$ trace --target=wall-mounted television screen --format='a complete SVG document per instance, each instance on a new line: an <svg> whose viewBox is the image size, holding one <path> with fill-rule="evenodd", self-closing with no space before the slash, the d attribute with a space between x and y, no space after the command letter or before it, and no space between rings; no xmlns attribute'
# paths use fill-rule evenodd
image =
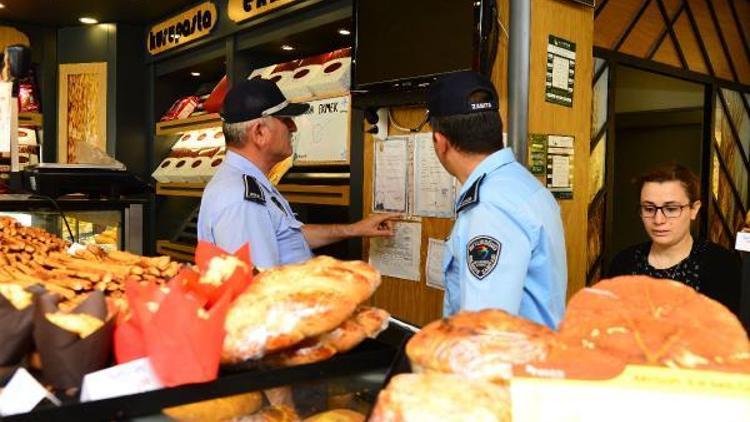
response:
<svg viewBox="0 0 750 422"><path fill-rule="evenodd" d="M354 91L366 91L417 88L425 86L438 75L452 72L473 69L478 70L481 44L483 4L489 2L474 0L355 0L355 40L352 83Z"/></svg>

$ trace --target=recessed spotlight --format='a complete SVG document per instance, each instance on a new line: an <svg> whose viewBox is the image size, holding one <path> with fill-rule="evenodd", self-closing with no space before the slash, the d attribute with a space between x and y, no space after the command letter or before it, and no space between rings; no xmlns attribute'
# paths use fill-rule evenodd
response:
<svg viewBox="0 0 750 422"><path fill-rule="evenodd" d="M191 76L197 77L201 76L201 73L199 72L191 72L191 74L190 72Z"/></svg>
<svg viewBox="0 0 750 422"><path fill-rule="evenodd" d="M94 18L90 17L80 17L78 21L84 24L97 24L98 22L98 20Z"/></svg>
<svg viewBox="0 0 750 422"><path fill-rule="evenodd" d="M286 44L281 46L281 49L285 51L293 51L294 49L294 47Z"/></svg>
<svg viewBox="0 0 750 422"><path fill-rule="evenodd" d="M6 8L5 7L5 5L1 3L0 4L0 9Z"/></svg>
<svg viewBox="0 0 750 422"><path fill-rule="evenodd" d="M342 28L338 30L338 34L346 36L351 34L351 33L348 29Z"/></svg>

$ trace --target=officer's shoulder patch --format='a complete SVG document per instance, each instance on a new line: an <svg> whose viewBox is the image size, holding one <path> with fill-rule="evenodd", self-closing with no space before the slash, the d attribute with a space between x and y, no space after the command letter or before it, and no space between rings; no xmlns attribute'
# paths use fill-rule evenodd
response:
<svg viewBox="0 0 750 422"><path fill-rule="evenodd" d="M479 189L483 180L484 180L487 174L484 174L476 180L465 192L458 203L455 210L456 214L460 213L463 210L479 202Z"/></svg>
<svg viewBox="0 0 750 422"><path fill-rule="evenodd" d="M491 273L495 268L499 259L502 248L502 243L490 236L483 235L472 238L467 245L467 258L466 260L468 268L472 275L481 280Z"/></svg>
<svg viewBox="0 0 750 422"><path fill-rule="evenodd" d="M249 175L243 175L244 179L245 190L244 199L253 202L260 204L265 204L266 202L265 195L262 188L258 182L255 178Z"/></svg>

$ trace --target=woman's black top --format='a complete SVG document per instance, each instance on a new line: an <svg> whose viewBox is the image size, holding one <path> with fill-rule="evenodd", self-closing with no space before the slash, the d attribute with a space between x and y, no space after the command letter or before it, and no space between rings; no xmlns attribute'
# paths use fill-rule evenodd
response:
<svg viewBox="0 0 750 422"><path fill-rule="evenodd" d="M739 314L741 295L741 281L740 262L737 254L718 245L704 240L695 240L689 256L674 266L664 269L656 269L647 262L652 242L648 242L627 248L616 255L611 264L607 277L612 277L620 275L646 275L656 278L669 279L679 281L695 289L701 293L723 304L735 314Z"/></svg>

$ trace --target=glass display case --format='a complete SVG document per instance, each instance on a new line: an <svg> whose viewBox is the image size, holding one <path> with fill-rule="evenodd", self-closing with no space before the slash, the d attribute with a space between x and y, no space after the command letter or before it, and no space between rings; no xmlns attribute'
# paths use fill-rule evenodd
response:
<svg viewBox="0 0 750 422"><path fill-rule="evenodd" d="M218 378L212 382L161 389L144 393L83 403L72 400L58 407L48 402L41 403L33 412L7 417L3 421L30 420L36 421L77 420L120 420L125 419L149 421L190 420L207 420L199 415L211 415L208 420L228 420L250 416L258 416L258 420L299 420L335 409L346 409L366 416L374 405L378 394L388 381L393 371L403 359L403 347L412 332L393 319L388 328L375 339L368 339L353 350L321 362L285 368L266 368L251 362L221 368ZM288 419L261 419L260 415L282 417ZM239 399L233 401L228 397Z"/></svg>
<svg viewBox="0 0 750 422"><path fill-rule="evenodd" d="M0 194L0 216L14 217L22 225L37 227L66 240L84 245L95 244L107 249L127 250L134 253L143 254L143 209L147 202L145 199L119 199L115 200L105 199L97 200L85 198L61 198L55 201L30 195Z"/></svg>

